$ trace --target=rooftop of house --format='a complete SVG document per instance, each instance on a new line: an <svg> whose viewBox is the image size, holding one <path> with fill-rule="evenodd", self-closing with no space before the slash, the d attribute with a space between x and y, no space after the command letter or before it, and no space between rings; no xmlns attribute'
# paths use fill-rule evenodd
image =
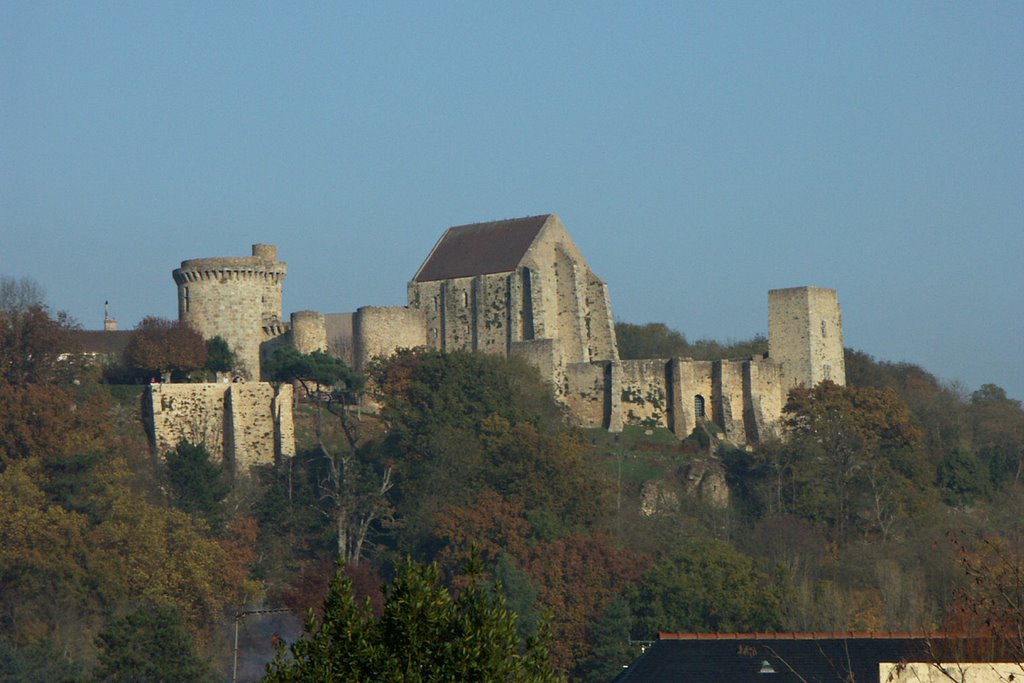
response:
<svg viewBox="0 0 1024 683"><path fill-rule="evenodd" d="M91 330L69 330L68 335L69 341L74 349L82 353L86 353L103 355L118 354L122 353L126 347L132 334L131 330L117 331Z"/></svg>
<svg viewBox="0 0 1024 683"><path fill-rule="evenodd" d="M856 681L860 683L879 683L879 664L885 662L964 662L993 661L994 654L985 640L931 633L881 633L850 632L844 633L662 634L637 660L616 679L617 683L644 681L684 680L695 683L714 683L720 681L767 683L812 683L816 681Z"/></svg>
<svg viewBox="0 0 1024 683"><path fill-rule="evenodd" d="M415 283L514 271L546 222L552 214L541 215L451 227L444 233L414 277Z"/></svg>

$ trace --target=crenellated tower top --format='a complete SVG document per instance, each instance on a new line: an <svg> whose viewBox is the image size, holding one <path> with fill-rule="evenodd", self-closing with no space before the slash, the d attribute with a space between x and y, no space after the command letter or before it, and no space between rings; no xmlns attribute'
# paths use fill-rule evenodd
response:
<svg viewBox="0 0 1024 683"><path fill-rule="evenodd" d="M189 323L207 339L218 335L226 340L237 355L244 374L259 379L259 349L263 326L280 323L282 316L282 285L287 273L286 263L277 260L277 247L269 244L253 244L252 256L203 258L186 260L172 274L178 290L179 320Z"/></svg>

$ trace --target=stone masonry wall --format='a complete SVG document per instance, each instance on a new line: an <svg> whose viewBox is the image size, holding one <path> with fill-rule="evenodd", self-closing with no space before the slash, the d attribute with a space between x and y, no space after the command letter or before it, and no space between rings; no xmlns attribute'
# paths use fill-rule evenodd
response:
<svg viewBox="0 0 1024 683"><path fill-rule="evenodd" d="M287 271L286 264L276 261L276 250L270 245L253 245L253 256L186 260L172 273L178 289L179 320L189 323L207 339L217 336L224 338L237 356L242 374L250 378L259 379L260 344L263 340L263 327L278 322L281 316L281 287Z"/></svg>
<svg viewBox="0 0 1024 683"><path fill-rule="evenodd" d="M376 357L388 357L401 348L414 348L427 346L426 325L423 312L414 308L398 307L361 307L353 317L353 333L356 359L355 370L360 373L364 372L368 363Z"/></svg>
<svg viewBox="0 0 1024 683"><path fill-rule="evenodd" d="M799 287L769 291L769 357L781 365L784 387L786 391L800 384L810 387L826 379L845 386L845 365L843 351L841 314L835 290L809 287Z"/></svg>
<svg viewBox="0 0 1024 683"><path fill-rule="evenodd" d="M621 385L610 388L617 392L621 401L624 426L668 427L668 406L669 388L667 382L667 371L668 361L664 359L653 359L649 360L621 360Z"/></svg>
<svg viewBox="0 0 1024 683"><path fill-rule="evenodd" d="M294 455L293 398L291 385L283 385L277 389L270 383L250 382L242 383L151 384L144 396L144 410L157 454L161 456L174 448L181 439L204 444L213 458L227 462L236 474L245 474L253 464L273 464L277 455Z"/></svg>

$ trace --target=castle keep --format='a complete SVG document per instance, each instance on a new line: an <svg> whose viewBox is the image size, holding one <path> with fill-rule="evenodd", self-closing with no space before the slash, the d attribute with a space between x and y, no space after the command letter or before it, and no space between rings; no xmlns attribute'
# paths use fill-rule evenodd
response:
<svg viewBox="0 0 1024 683"><path fill-rule="evenodd" d="M628 425L669 428L682 439L704 420L716 422L735 443L756 443L777 433L788 390L801 384L811 386L826 379L845 385L841 315L835 290L807 287L771 290L768 295L769 351L764 358L699 361L687 358L619 360L608 287L588 266L557 215L544 215L451 227L443 234L407 286L407 307L364 306L353 313L296 312L283 321L280 296L287 268L272 245L254 244L251 257L186 260L172 273L178 288L179 316L206 337L222 336L239 356L241 375L258 381L261 357L285 343L303 352L329 350L360 372L376 357L387 357L400 348L426 347L444 351L462 350L521 355L538 368L579 425L619 430ZM284 399L267 396L276 434L291 433L280 423ZM231 427L223 443L239 444L238 427ZM164 427L172 438L177 427Z"/></svg>

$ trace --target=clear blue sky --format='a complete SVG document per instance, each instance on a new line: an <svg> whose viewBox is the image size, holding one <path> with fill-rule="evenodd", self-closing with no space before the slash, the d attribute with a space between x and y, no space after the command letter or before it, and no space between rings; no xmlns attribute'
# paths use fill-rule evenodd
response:
<svg viewBox="0 0 1024 683"><path fill-rule="evenodd" d="M693 338L739 339L766 332L767 289L808 284L839 289L847 345L886 360L914 362L971 390L992 381L1024 400L1024 2L662 2L414 2L306 3L0 1L0 273L37 278L54 308L67 310L88 329L100 327L104 299L125 329L147 315L176 316L172 269L185 258L247 254L252 242L275 242L289 268L284 309L334 312L405 303L405 286L446 225L552 212L559 214L596 272L608 282L617 318L632 322L663 321Z"/></svg>

